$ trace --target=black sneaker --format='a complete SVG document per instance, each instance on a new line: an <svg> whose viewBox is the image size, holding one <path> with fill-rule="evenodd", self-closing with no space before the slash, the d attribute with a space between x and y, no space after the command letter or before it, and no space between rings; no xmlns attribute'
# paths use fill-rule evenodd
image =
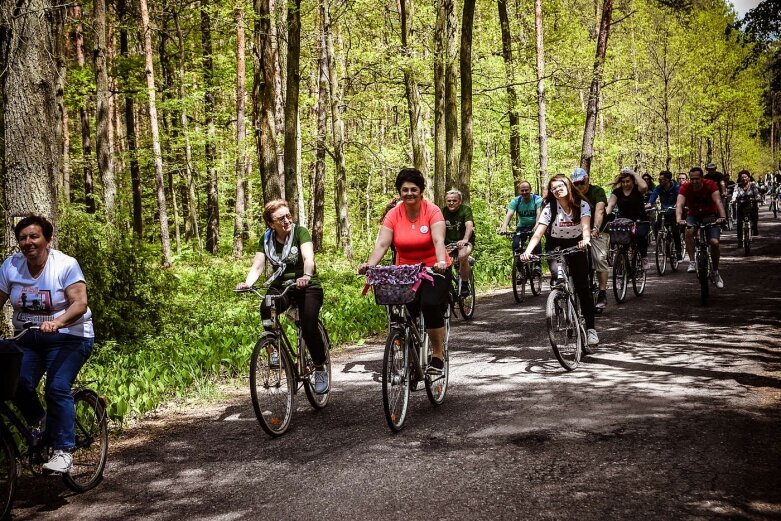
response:
<svg viewBox="0 0 781 521"><path fill-rule="evenodd" d="M460 295L461 298L465 298L469 297L471 293L470 294L469 286L466 284L462 284Z"/></svg>
<svg viewBox="0 0 781 521"><path fill-rule="evenodd" d="M606 307L607 303L606 291L599 290L597 298L596 307L598 309L603 309Z"/></svg>
<svg viewBox="0 0 781 521"><path fill-rule="evenodd" d="M429 365L426 370L427 375L433 375L438 376L444 374L444 362L441 358L437 357L432 357Z"/></svg>

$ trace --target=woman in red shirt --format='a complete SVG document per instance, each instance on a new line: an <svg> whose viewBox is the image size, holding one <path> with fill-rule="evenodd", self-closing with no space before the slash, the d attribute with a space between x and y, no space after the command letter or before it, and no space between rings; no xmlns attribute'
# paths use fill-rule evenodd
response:
<svg viewBox="0 0 781 521"><path fill-rule="evenodd" d="M419 170L412 168L405 168L400 171L395 181L395 185L402 202L388 212L382 222L375 246L367 261L359 266L359 273L365 273L366 269L379 263L392 244L396 252L396 265L422 264L441 272L445 271L450 260L445 247L446 225L441 211L438 206L424 199L425 179ZM424 283L420 285L416 301L409 305L411 315L417 314L417 305L423 313L426 329L432 344L433 357L427 372L434 374L441 373L443 369L444 321L443 310L446 305L448 280L441 277L434 277L434 285Z"/></svg>

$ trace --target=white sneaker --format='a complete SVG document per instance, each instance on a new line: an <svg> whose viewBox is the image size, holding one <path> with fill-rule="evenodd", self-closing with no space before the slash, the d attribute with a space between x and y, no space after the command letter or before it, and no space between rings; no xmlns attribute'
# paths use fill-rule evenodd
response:
<svg viewBox="0 0 781 521"><path fill-rule="evenodd" d="M649 270L650 265L649 262L648 257L642 257L642 269L646 271Z"/></svg>
<svg viewBox="0 0 781 521"><path fill-rule="evenodd" d="M696 271L696 263L693 261L691 261L687 269L687 273L695 273Z"/></svg>
<svg viewBox="0 0 781 521"><path fill-rule="evenodd" d="M725 286L723 280L717 270L712 273L712 280L716 286L717 288L721 289Z"/></svg>
<svg viewBox="0 0 781 521"><path fill-rule="evenodd" d="M587 332L587 342L589 347L595 346L599 344L599 339L597 333L595 329L588 329Z"/></svg>
<svg viewBox="0 0 781 521"><path fill-rule="evenodd" d="M60 450L55 450L50 460L41 467L46 470L53 472L65 474L69 473L72 467L72 455L68 452Z"/></svg>
<svg viewBox="0 0 781 521"><path fill-rule="evenodd" d="M316 394L325 394L329 391L328 374L326 368L321 370L314 370L314 390Z"/></svg>

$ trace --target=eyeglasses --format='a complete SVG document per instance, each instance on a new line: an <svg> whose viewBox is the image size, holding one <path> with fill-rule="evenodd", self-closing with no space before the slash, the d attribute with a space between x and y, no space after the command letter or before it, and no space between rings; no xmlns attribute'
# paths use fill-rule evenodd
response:
<svg viewBox="0 0 781 521"><path fill-rule="evenodd" d="M531 193L531 190L527 190L529 189L525 190L521 190L518 192L522 194L527 193Z"/></svg>
<svg viewBox="0 0 781 521"><path fill-rule="evenodd" d="M287 214L282 216L273 219L274 221L279 223L283 223L286 221L294 222L291 214Z"/></svg>
<svg viewBox="0 0 781 521"><path fill-rule="evenodd" d="M586 182L584 181L576 181L578 182L573 182L573 185L576 186L585 186Z"/></svg>

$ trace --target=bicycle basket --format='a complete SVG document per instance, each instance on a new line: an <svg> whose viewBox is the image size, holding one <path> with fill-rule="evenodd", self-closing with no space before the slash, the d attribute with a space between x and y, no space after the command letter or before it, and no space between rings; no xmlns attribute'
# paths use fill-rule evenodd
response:
<svg viewBox="0 0 781 521"><path fill-rule="evenodd" d="M607 229L610 235L610 240L612 244L620 244L624 245L630 243L631 239L635 232L636 226L633 220L622 218L618 218L608 224Z"/></svg>
<svg viewBox="0 0 781 521"><path fill-rule="evenodd" d="M414 300L422 265L393 265L391 266L375 266L367 269L367 285L372 287L375 298L375 302L379 305L396 305L410 303Z"/></svg>
<svg viewBox="0 0 781 521"><path fill-rule="evenodd" d="M22 357L22 353L14 344L0 342L0 401L12 399L15 395L18 384L21 369Z"/></svg>

